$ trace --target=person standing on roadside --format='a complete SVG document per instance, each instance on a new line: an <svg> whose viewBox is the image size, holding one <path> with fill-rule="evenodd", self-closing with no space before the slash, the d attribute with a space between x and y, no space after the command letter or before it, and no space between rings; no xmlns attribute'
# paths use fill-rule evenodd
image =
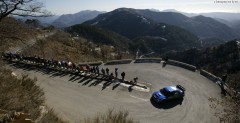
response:
<svg viewBox="0 0 240 123"><path fill-rule="evenodd" d="M138 77L135 77L134 80L134 84L137 84Z"/></svg>
<svg viewBox="0 0 240 123"><path fill-rule="evenodd" d="M104 78L105 76L105 71L102 67L101 71L103 75Z"/></svg>
<svg viewBox="0 0 240 123"><path fill-rule="evenodd" d="M167 55L165 58L165 62L168 62L169 58Z"/></svg>
<svg viewBox="0 0 240 123"><path fill-rule="evenodd" d="M123 72L121 73L122 81L123 82L124 82L125 74L125 72Z"/></svg>
<svg viewBox="0 0 240 123"><path fill-rule="evenodd" d="M90 67L87 63L86 67L86 71L89 72L90 72Z"/></svg>
<svg viewBox="0 0 240 123"><path fill-rule="evenodd" d="M96 66L96 71L99 77L99 68L100 67Z"/></svg>
<svg viewBox="0 0 240 123"><path fill-rule="evenodd" d="M109 76L109 69L107 67L106 70L107 76Z"/></svg>
<svg viewBox="0 0 240 123"><path fill-rule="evenodd" d="M115 77L118 78L118 68L115 68Z"/></svg>
<svg viewBox="0 0 240 123"><path fill-rule="evenodd" d="M114 76L112 72L109 77L109 81L112 82L114 81L112 81L114 78Z"/></svg>
<svg viewBox="0 0 240 123"><path fill-rule="evenodd" d="M96 69L94 65L92 68L94 75L96 73Z"/></svg>
<svg viewBox="0 0 240 123"><path fill-rule="evenodd" d="M221 90L224 95L225 93L224 85L227 79L227 75L226 74L222 76L221 86Z"/></svg>

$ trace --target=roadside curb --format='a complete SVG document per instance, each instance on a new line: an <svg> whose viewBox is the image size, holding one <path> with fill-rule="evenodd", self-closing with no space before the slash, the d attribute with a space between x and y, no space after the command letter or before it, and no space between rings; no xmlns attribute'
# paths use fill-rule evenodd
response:
<svg viewBox="0 0 240 123"><path fill-rule="evenodd" d="M142 84L132 85L124 83L119 84L130 89L138 91L146 92L150 92L150 88L145 85ZM140 86L141 86L141 87L140 88Z"/></svg>
<svg viewBox="0 0 240 123"><path fill-rule="evenodd" d="M116 60L108 61L103 65L111 65L124 64L129 64L134 60L130 59L124 59L122 60Z"/></svg>

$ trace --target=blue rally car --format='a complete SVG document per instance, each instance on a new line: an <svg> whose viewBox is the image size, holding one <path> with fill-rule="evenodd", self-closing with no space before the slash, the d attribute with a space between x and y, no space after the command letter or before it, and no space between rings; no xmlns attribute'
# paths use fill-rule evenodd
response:
<svg viewBox="0 0 240 123"><path fill-rule="evenodd" d="M152 99L156 102L159 103L164 102L175 99L182 99L184 97L185 93L185 88L180 85L175 86L177 87L173 86L167 86L163 88L158 91L156 91L152 94L152 98L150 99Z"/></svg>

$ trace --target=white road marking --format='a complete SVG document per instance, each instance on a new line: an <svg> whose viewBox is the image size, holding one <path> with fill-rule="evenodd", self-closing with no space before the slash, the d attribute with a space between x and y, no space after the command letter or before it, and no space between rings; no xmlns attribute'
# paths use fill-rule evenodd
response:
<svg viewBox="0 0 240 123"><path fill-rule="evenodd" d="M138 97L131 95L130 94L131 97L144 101L148 101L148 99L146 99Z"/></svg>

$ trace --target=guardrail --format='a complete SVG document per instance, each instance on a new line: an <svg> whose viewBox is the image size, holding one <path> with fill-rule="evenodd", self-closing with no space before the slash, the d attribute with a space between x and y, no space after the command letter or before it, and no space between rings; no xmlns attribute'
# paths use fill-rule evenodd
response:
<svg viewBox="0 0 240 123"><path fill-rule="evenodd" d="M103 61L98 61L100 62L92 62L80 63L77 65L83 66L87 65L94 66L98 66L103 64Z"/></svg>
<svg viewBox="0 0 240 123"><path fill-rule="evenodd" d="M206 71L202 69L200 70L200 74L213 81L213 82L217 82L219 79L219 78L211 73Z"/></svg>
<svg viewBox="0 0 240 123"><path fill-rule="evenodd" d="M195 72L196 70L196 66L195 66L185 63L173 60L168 60L167 63L168 64L181 67Z"/></svg>
<svg viewBox="0 0 240 123"><path fill-rule="evenodd" d="M138 59L137 59L133 62L136 63L161 63L162 59L163 58L140 58Z"/></svg>
<svg viewBox="0 0 240 123"><path fill-rule="evenodd" d="M221 86L221 83L224 83L224 86L226 87L224 87L227 92L230 96L232 95L239 96L240 94L240 92L238 92L232 88L229 87L228 84L227 84L224 82L223 82L221 78L216 76L211 73L204 70L200 70L200 74L204 76L212 81L216 83L220 86Z"/></svg>
<svg viewBox="0 0 240 123"><path fill-rule="evenodd" d="M114 60L106 62L105 65L109 65L122 64L128 64L132 62L134 60L130 59L126 59L122 60Z"/></svg>

